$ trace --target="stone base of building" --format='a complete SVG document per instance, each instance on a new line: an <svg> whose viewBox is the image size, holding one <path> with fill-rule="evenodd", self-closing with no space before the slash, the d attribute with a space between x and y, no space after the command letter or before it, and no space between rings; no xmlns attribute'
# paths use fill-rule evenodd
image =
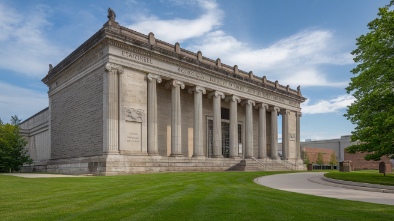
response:
<svg viewBox="0 0 394 221"><path fill-rule="evenodd" d="M86 157L67 159L52 160L45 162L37 162L31 165L25 165L22 170L24 172L43 172L50 173L73 174L106 175L132 174L170 172L201 172L224 171L278 171L305 170L305 165L294 166L279 160L263 159L242 159L220 158L200 158L178 157L148 156L107 155L96 157Z"/></svg>

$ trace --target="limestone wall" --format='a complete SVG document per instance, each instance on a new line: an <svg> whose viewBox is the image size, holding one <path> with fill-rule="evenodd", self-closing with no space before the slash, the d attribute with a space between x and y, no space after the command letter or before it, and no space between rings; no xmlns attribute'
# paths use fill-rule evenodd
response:
<svg viewBox="0 0 394 221"><path fill-rule="evenodd" d="M52 148L51 153L52 159L56 159L86 156L101 155L103 150L103 80L104 68L100 68L74 82L50 96L51 116L51 138Z"/></svg>
<svg viewBox="0 0 394 221"><path fill-rule="evenodd" d="M50 115L48 107L30 118L26 120L20 124L21 133L25 138L28 142L26 146L28 150L29 155L33 160L35 162L45 161L50 159L51 149L50 143L49 122Z"/></svg>
<svg viewBox="0 0 394 221"><path fill-rule="evenodd" d="M289 153L288 157L289 159L298 157L296 155L296 129L297 125L296 124L296 112L291 112L289 116L289 123L288 127L289 129L288 133L289 141Z"/></svg>
<svg viewBox="0 0 394 221"><path fill-rule="evenodd" d="M145 73L126 68L122 74L120 74L120 107L121 109L119 119L120 132L119 149L121 154L146 155L147 151L147 82ZM136 120L131 119L126 116L129 112L132 114L137 112L141 113L141 117Z"/></svg>

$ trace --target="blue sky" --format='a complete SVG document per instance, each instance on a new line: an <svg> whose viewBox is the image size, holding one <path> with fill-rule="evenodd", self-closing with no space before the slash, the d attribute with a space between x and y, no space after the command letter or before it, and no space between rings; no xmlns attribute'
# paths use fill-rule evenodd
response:
<svg viewBox="0 0 394 221"><path fill-rule="evenodd" d="M239 69L261 76L265 76L272 81L278 80L281 85L289 85L294 89L300 84L302 93L308 100L302 105L301 132L301 139L328 139L350 134L355 127L342 116L354 98L346 93L345 88L353 75L349 72L355 65L350 52L356 48L356 38L368 31L367 23L377 17L378 8L388 4L390 0L296 0L275 0L255 1L221 0L216 1L192 0L149 1L135 0L121 1L109 0L105 1L87 0L83 1L37 0L24 1L8 0L0 0L0 118L7 123L12 115L17 115L23 120L48 106L47 87L41 81L48 71L48 64L55 65L102 27L107 20L107 10L110 6L117 14L116 20L122 25L145 34L153 32L156 38L173 44L178 41L183 48L196 52L200 50L204 56L214 59L221 58L221 62L231 66L238 65Z"/></svg>

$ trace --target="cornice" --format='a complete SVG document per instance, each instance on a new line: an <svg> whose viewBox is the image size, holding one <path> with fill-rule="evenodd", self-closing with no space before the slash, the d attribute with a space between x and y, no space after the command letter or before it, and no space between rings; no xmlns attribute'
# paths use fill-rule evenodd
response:
<svg viewBox="0 0 394 221"><path fill-rule="evenodd" d="M162 54L152 50L148 50L139 46L132 44L128 42L120 42L115 39L107 39L102 43L107 45L111 45L120 49L134 53L157 60L172 64L185 69L210 76L225 81L240 85L246 88L250 88L257 91L265 91L269 92L286 99L290 99L295 100L298 102L302 102L304 101L303 97L298 96L298 95L279 90L274 87L268 85L264 85L262 81L260 84L254 84L253 82L241 80L240 78L222 69L213 66L209 66L203 63L196 62L198 60L186 57L186 60L182 60L183 56L178 55L177 59Z"/></svg>
<svg viewBox="0 0 394 221"><path fill-rule="evenodd" d="M110 45L140 54L145 56L163 61L197 72L203 73L224 80L236 83L260 91L268 91L284 98L290 98L299 102L303 102L307 99L302 96L300 90L294 90L279 84L280 83L270 81L263 77L254 76L252 72L246 72L238 69L237 65L231 66L221 63L221 59L214 60L204 57L201 52L194 53L181 48L176 48L177 44L173 45L154 38L154 34L148 36L119 25L117 22L112 21L107 23L97 32L57 65L49 71L47 75L41 80L46 84L53 78L98 44ZM133 37L133 35L146 40L146 42ZM173 50L168 50L171 46ZM232 72L227 70L234 70Z"/></svg>
<svg viewBox="0 0 394 221"><path fill-rule="evenodd" d="M47 84L47 82L70 65L72 64L81 57L92 48L96 45L103 39L105 38L105 32L104 28L102 28L98 31L81 45L76 49L69 55L58 64L54 67L48 71L48 73L42 80L43 83Z"/></svg>

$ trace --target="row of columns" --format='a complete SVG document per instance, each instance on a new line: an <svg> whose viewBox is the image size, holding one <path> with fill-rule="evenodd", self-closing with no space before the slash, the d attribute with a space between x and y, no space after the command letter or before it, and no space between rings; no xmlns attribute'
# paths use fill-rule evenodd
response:
<svg viewBox="0 0 394 221"><path fill-rule="evenodd" d="M259 147L258 156L261 160L267 157L266 126L266 112L271 111L271 145L270 158L274 159L278 159L278 146L277 117L280 112L282 115L282 154L284 158L288 157L289 140L288 137L288 116L291 111L281 109L275 106L269 106L263 103L255 104L254 100L246 100L241 103L245 108L245 157L249 158L253 157L253 105L259 110L259 118L258 145ZM213 100L213 158L223 158L222 151L221 109L221 100L224 99L230 103L230 149L229 158L238 158L238 132L237 105L242 100L236 95L225 96L223 92L217 91L212 91L207 97ZM171 152L170 156L182 156L181 145L181 111L180 90L185 88L184 83L178 80L171 80L166 84L166 88L171 90ZM158 155L157 128L157 97L156 84L162 81L159 75L147 74L148 84L148 155ZM194 144L193 157L204 157L203 148L203 131L202 122L203 118L202 111L202 95L206 93L205 88L198 86L194 86L187 91L194 94L194 131L193 138ZM297 126L296 131L296 157L300 159L299 135L300 129L299 127L301 114L297 112L296 119Z"/></svg>

